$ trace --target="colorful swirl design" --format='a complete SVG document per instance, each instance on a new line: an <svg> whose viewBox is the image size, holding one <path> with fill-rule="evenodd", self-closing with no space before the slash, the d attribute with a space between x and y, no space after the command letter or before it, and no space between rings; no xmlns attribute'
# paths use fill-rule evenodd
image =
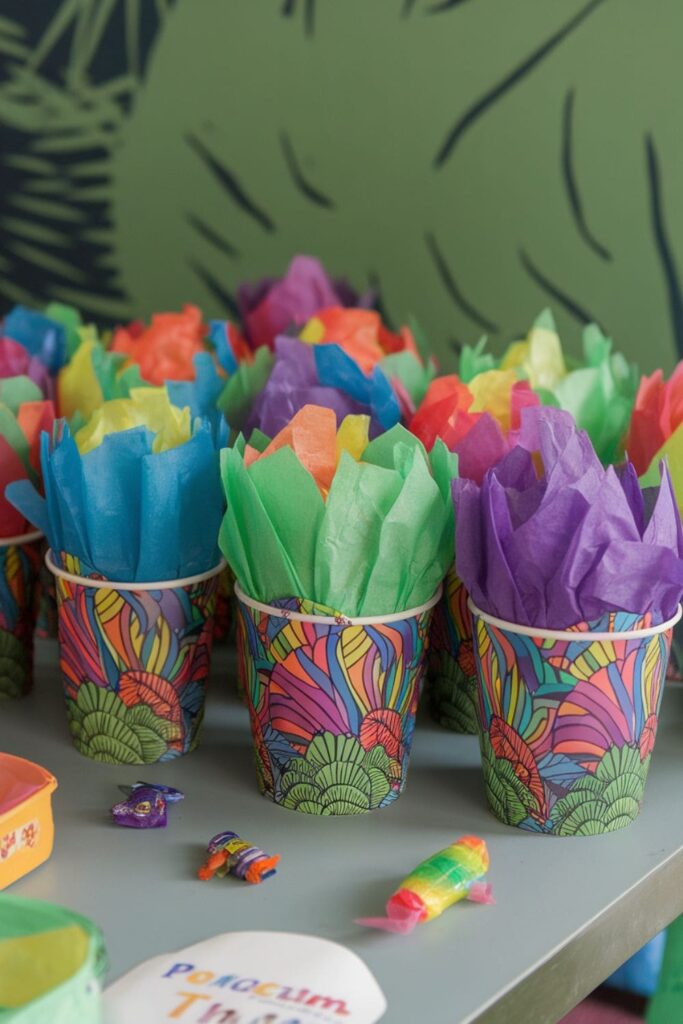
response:
<svg viewBox="0 0 683 1024"><path fill-rule="evenodd" d="M38 580L41 564L41 539L24 544L0 547L0 698L17 698L29 692L33 683L33 638L38 606Z"/></svg>
<svg viewBox="0 0 683 1024"><path fill-rule="evenodd" d="M423 673L431 611L386 625L354 625L341 621L330 623L300 622L251 608L240 601L238 605L237 639L239 667L249 709L260 790L278 804L310 814L329 815L357 814L388 805L400 795L405 784L417 705Z"/></svg>
<svg viewBox="0 0 683 1024"><path fill-rule="evenodd" d="M564 835L585 835L609 832L629 825L639 813L657 727L659 709L671 642L672 629L650 637L596 641L580 639L588 624L576 627L577 640L560 640L523 636L493 625L474 616L481 751L487 797L492 812L504 823L533 831ZM590 626L608 631L648 628L651 618L618 613Z"/></svg>
<svg viewBox="0 0 683 1024"><path fill-rule="evenodd" d="M198 744L211 656L218 575L187 586L155 590L133 591L91 587L61 578L57 578L60 660L69 725L75 746L81 753L96 760L119 764L144 764L170 760L193 750Z"/></svg>
<svg viewBox="0 0 683 1024"><path fill-rule="evenodd" d="M476 697L477 685L472 630L472 618L467 605L468 593L452 567L446 577L443 595L435 608L430 633L428 676L429 680L429 699L432 715L440 725L455 732L477 734Z"/></svg>

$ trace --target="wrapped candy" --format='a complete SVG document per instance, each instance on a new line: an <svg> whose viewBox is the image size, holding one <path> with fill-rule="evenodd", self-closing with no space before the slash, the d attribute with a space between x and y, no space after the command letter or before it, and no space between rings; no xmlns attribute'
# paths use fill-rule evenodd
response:
<svg viewBox="0 0 683 1024"><path fill-rule="evenodd" d="M165 828L167 824L167 807L169 803L175 803L184 799L184 794L178 789L158 784L150 784L137 781L134 785L125 789L127 796L126 800L115 804L111 810L114 823L123 827L143 829L152 828Z"/></svg>
<svg viewBox="0 0 683 1024"><path fill-rule="evenodd" d="M491 886L483 881L489 867L489 856L485 841L473 836L464 836L438 853L431 856L416 867L389 899L386 905L386 917L358 919L355 923L399 934L408 934L420 923L428 922L439 916L452 905L464 899L487 904L494 903Z"/></svg>
<svg viewBox="0 0 683 1024"><path fill-rule="evenodd" d="M46 532L55 558L66 556L79 563L82 576L94 572L108 579L136 582L179 579L208 571L220 561L215 543L223 509L216 439L209 423L198 418L192 423L189 410L173 407L164 391L138 389L130 398L106 402L74 437L63 420L53 437L43 434L41 454L47 501L42 502L30 485L11 487L7 497L37 526Z"/></svg>
<svg viewBox="0 0 683 1024"><path fill-rule="evenodd" d="M633 466L628 462L618 474L613 467L603 468L586 433L577 429L570 415L557 409L524 409L519 444L485 475L481 487L464 477L454 482L453 491L456 510L456 569L476 605L495 617L522 625L563 630L581 622L595 622L614 610L652 616L654 624L672 618L683 590L683 533L668 472L663 465L659 492L645 496L640 490ZM537 474L535 458L540 458L541 472Z"/></svg>
<svg viewBox="0 0 683 1024"><path fill-rule="evenodd" d="M456 462L439 440L428 457L419 441L398 425L367 444L368 417L346 417L338 430L333 410L307 405L295 415L287 428L270 443L246 445L240 438L234 448L222 452L222 473L228 508L220 531L220 545L242 589L253 599L268 602L296 596L330 608L340 608L349 616L383 615L424 604L437 589L452 558L450 483L456 471Z"/></svg>
<svg viewBox="0 0 683 1024"><path fill-rule="evenodd" d="M258 884L276 874L276 867L280 860L280 855L267 855L260 849L243 840L234 831L225 831L213 837L208 846L206 859L198 871L199 880L209 880L216 875L223 877L228 873L251 884Z"/></svg>
<svg viewBox="0 0 683 1024"><path fill-rule="evenodd" d="M187 380L193 377L193 358L195 354L205 351L204 341L207 331L198 307L187 304L180 313L158 313L153 315L148 327L138 321L114 330L110 351L124 353L130 362L138 363L144 381L158 386L169 380Z"/></svg>
<svg viewBox="0 0 683 1024"><path fill-rule="evenodd" d="M292 259L284 276L278 279L266 278L254 284L243 283L238 290L238 303L245 336L253 350L263 346L272 347L276 337L291 328L302 326L321 309L330 306L370 306L374 298L371 292L361 299L346 282L330 278L321 263L311 256L297 255Z"/></svg>
<svg viewBox="0 0 683 1024"><path fill-rule="evenodd" d="M67 360L67 331L62 322L40 312L17 305L7 315L4 320L1 333L22 345L30 355L37 357L46 367L51 375L55 375Z"/></svg>

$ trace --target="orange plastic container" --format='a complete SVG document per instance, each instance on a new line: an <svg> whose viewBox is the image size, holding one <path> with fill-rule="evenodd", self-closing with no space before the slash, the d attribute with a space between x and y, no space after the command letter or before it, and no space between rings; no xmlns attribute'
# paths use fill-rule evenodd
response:
<svg viewBox="0 0 683 1024"><path fill-rule="evenodd" d="M53 793L57 786L57 779L44 768L27 760L0 752L0 890L5 888L47 860L52 853L54 838L54 827L51 801Z"/></svg>

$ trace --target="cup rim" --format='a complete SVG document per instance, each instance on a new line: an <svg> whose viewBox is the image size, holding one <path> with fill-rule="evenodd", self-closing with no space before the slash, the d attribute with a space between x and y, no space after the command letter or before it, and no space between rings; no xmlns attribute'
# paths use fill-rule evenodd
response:
<svg viewBox="0 0 683 1024"><path fill-rule="evenodd" d="M50 572L57 577L79 585L101 589L110 589L126 591L148 591L178 588L196 584L209 579L223 571L227 566L226 560L221 559L219 563L210 570L191 576L172 580L135 582L94 579L77 575L62 569L56 565L52 556L52 551L50 547L45 554L45 563Z"/></svg>
<svg viewBox="0 0 683 1024"><path fill-rule="evenodd" d="M554 640L592 643L597 642L647 638L667 631L677 624L683 614L683 609L680 602L673 617L667 621L657 625L645 628L610 632L606 631L558 630L532 627L514 623L498 618L487 613L477 607L471 597L468 597L468 608L473 615L494 626L515 634Z"/></svg>
<svg viewBox="0 0 683 1024"><path fill-rule="evenodd" d="M0 548L3 548L13 546L19 546L36 541L43 538L44 536L43 532L39 530L34 530L21 535L0 538Z"/></svg>
<svg viewBox="0 0 683 1024"><path fill-rule="evenodd" d="M421 605L402 612L397 612L384 616L357 617L312 615L281 608L260 602L248 596L236 581L234 586L235 594L239 601L247 606L259 611L264 612L276 618L284 618L295 621L328 625L372 625L389 624L415 617L434 607L441 598L443 587L441 582L430 599Z"/></svg>

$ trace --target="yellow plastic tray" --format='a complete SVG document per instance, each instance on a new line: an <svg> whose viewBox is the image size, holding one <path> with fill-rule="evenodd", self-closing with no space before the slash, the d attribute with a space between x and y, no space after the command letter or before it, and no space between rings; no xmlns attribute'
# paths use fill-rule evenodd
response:
<svg viewBox="0 0 683 1024"><path fill-rule="evenodd" d="M0 752L0 890L4 889L47 860L52 853L54 838L54 827L51 801L53 793L57 786L57 779L44 768L27 760Z"/></svg>

